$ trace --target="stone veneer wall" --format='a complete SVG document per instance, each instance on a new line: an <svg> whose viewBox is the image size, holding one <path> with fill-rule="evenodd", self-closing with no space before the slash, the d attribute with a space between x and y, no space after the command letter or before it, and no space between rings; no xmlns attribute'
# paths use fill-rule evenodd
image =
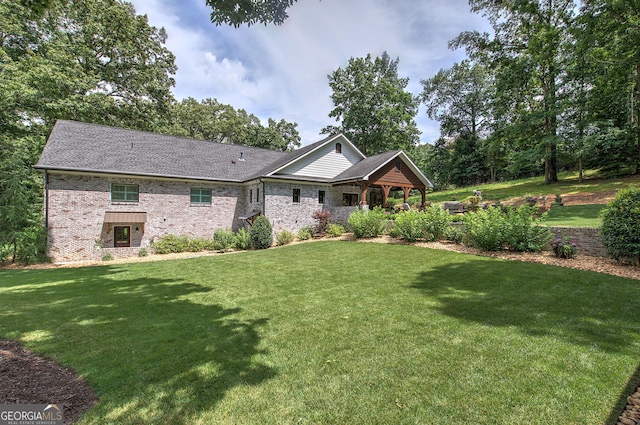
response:
<svg viewBox="0 0 640 425"><path fill-rule="evenodd" d="M325 185L313 185L298 183L264 182L265 202L264 214L271 222L275 234L285 229L295 233L303 227L317 225L317 221L313 219L313 213L319 210L327 210L331 212L332 222L346 222L349 214L354 211L356 207L342 207L342 193L360 194L359 186L339 186L333 187ZM300 203L293 204L293 189L300 189ZM321 189L325 191L325 204L318 203L318 193Z"/></svg>
<svg viewBox="0 0 640 425"><path fill-rule="evenodd" d="M607 257L608 255L602 241L599 228L562 227L553 226L549 228L555 237L560 236L575 242L579 245L577 253L578 255L582 254L590 256L601 257ZM459 222L454 222L453 225L461 229L465 229L463 223ZM551 251L551 247L549 244L545 249Z"/></svg>
<svg viewBox="0 0 640 425"><path fill-rule="evenodd" d="M235 230L242 224L236 218L246 212L247 195L243 186L202 182L130 178L111 176L91 176L49 173L48 194L48 224L49 228L48 251L54 261L74 261L99 259L103 250L96 249L96 240L102 240L103 246L108 249L114 257L133 254L136 248L149 246L150 241L168 234L210 238L216 228L227 228ZM108 212L147 212L147 221L143 226L138 223L121 223L131 226L131 249L113 249L113 228L115 223L107 227L104 223L104 214ZM139 202L110 202L110 184L139 184ZM212 192L212 201L210 206L190 206L190 188L210 188Z"/></svg>

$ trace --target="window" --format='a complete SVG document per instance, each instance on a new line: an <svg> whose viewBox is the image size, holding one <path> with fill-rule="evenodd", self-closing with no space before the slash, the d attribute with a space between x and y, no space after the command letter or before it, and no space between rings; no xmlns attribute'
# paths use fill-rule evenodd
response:
<svg viewBox="0 0 640 425"><path fill-rule="evenodd" d="M318 203L320 204L324 204L325 202L325 192L324 190L320 190L318 193Z"/></svg>
<svg viewBox="0 0 640 425"><path fill-rule="evenodd" d="M343 206L357 206L358 204L358 194L355 194L343 193Z"/></svg>
<svg viewBox="0 0 640 425"><path fill-rule="evenodd" d="M253 191L254 190L250 189L250 202L253 202Z"/></svg>
<svg viewBox="0 0 640 425"><path fill-rule="evenodd" d="M191 188L190 195L190 203L192 204L207 205L211 205L211 189L195 188Z"/></svg>
<svg viewBox="0 0 640 425"><path fill-rule="evenodd" d="M341 153L341 143L336 143L335 146L335 152L337 153Z"/></svg>
<svg viewBox="0 0 640 425"><path fill-rule="evenodd" d="M395 165L395 169L396 171L400 171L401 170L401 166L402 162L400 160L396 160Z"/></svg>
<svg viewBox="0 0 640 425"><path fill-rule="evenodd" d="M124 184L111 184L111 202L139 202L139 192L138 185Z"/></svg>
<svg viewBox="0 0 640 425"><path fill-rule="evenodd" d="M260 202L260 191L259 186L256 191L256 202Z"/></svg>
<svg viewBox="0 0 640 425"><path fill-rule="evenodd" d="M300 189L293 189L293 203L300 203Z"/></svg>

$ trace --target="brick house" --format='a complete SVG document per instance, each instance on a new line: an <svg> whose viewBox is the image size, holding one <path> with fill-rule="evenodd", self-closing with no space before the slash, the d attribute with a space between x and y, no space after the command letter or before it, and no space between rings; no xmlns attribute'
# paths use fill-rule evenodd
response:
<svg viewBox="0 0 640 425"><path fill-rule="evenodd" d="M250 147L204 141L72 121L58 120L35 167L43 171L45 183L44 203L45 223L48 230L48 254L56 261L73 261L95 259L107 250L115 257L135 255L140 248L149 246L150 242L167 234L210 238L217 227L236 230L245 225L258 213L265 215L271 222L276 232L285 229L296 232L302 227L315 224L311 214L319 210L329 210L334 220L344 222L358 206L384 205L391 189L403 189L406 197L411 189L419 189L423 196L431 183L403 151L392 151L366 158L344 135L334 135L291 152L280 152Z"/></svg>

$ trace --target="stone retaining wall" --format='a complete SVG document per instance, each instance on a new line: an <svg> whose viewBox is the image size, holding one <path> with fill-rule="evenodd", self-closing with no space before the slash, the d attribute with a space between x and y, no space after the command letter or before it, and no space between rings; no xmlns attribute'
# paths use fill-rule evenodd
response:
<svg viewBox="0 0 640 425"><path fill-rule="evenodd" d="M561 236L577 243L578 245L577 255L581 254L599 257L607 257L608 255L602 241L599 228L566 227L552 226L550 228L554 236ZM464 229L464 224L460 222L454 222L452 225L462 230ZM550 245L545 248L545 250L552 250Z"/></svg>

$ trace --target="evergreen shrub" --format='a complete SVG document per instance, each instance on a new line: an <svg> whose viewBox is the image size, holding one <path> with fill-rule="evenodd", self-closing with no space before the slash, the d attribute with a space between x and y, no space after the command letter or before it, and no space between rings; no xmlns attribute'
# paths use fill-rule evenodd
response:
<svg viewBox="0 0 640 425"><path fill-rule="evenodd" d="M249 233L250 244L252 248L257 249L266 249L270 247L273 242L273 236L272 234L273 230L271 224L268 219L264 216L258 216L254 221Z"/></svg>
<svg viewBox="0 0 640 425"><path fill-rule="evenodd" d="M640 264L640 187L631 187L631 188L619 191L614 200L610 201L608 205L604 208L601 214L602 218L602 227L601 229L602 241L609 254L615 259L619 261L623 259L631 260L636 265Z"/></svg>

